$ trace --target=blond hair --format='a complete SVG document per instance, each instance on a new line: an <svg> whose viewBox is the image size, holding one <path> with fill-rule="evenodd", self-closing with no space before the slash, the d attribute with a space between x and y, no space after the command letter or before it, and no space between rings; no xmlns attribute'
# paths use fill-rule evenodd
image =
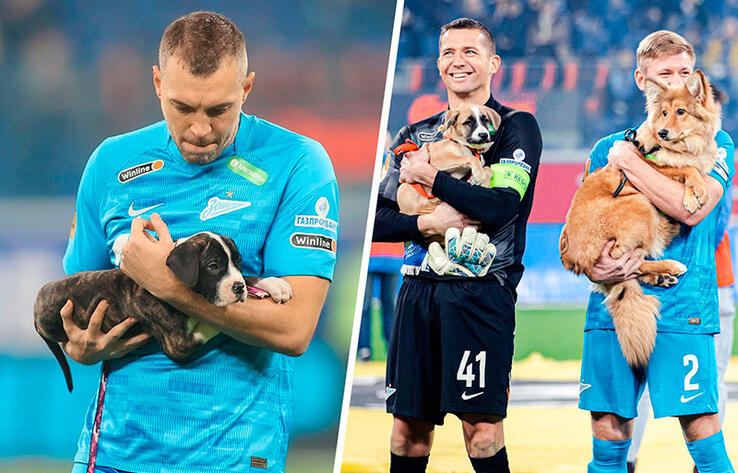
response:
<svg viewBox="0 0 738 473"><path fill-rule="evenodd" d="M636 63L638 68L642 71L647 67L652 59L659 57L668 56L677 54L686 53L695 61L695 55L693 47L684 37L674 32L666 30L659 30L648 35L639 43L636 54Z"/></svg>

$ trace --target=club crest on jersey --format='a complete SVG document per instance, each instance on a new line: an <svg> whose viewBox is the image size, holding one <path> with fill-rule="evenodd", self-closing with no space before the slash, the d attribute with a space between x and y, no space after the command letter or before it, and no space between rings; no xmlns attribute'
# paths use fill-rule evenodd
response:
<svg viewBox="0 0 738 473"><path fill-rule="evenodd" d="M318 249L334 253L336 252L336 243L335 239L322 235L306 233L293 233L290 238L290 242L293 247L301 248Z"/></svg>
<svg viewBox="0 0 738 473"><path fill-rule="evenodd" d="M252 202L242 201L238 201L221 199L217 197L213 197L209 199L208 204L202 211L199 218L203 221L211 219L230 212L245 208L250 206Z"/></svg>
<svg viewBox="0 0 738 473"><path fill-rule="evenodd" d="M330 209L330 205L328 199L325 197L321 197L316 201L315 208L316 215L296 215L294 223L295 226L316 228L322 228L330 231L336 234L338 223L334 220L327 218L327 215Z"/></svg>
<svg viewBox="0 0 738 473"><path fill-rule="evenodd" d="M121 171L118 174L118 182L123 183L128 182L145 174L157 171L163 168L164 164L164 160L157 160L140 164Z"/></svg>

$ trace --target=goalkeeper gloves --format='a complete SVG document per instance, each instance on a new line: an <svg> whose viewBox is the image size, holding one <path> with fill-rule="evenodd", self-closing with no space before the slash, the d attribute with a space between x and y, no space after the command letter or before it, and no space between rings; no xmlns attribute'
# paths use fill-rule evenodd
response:
<svg viewBox="0 0 738 473"><path fill-rule="evenodd" d="M445 237L446 246L445 250L436 242L431 243L428 250L428 264L438 275L449 275L473 277L480 277L486 275L496 255L496 247L489 240L489 236L483 233L478 233L473 227L466 227L461 234L458 228L448 228Z"/></svg>

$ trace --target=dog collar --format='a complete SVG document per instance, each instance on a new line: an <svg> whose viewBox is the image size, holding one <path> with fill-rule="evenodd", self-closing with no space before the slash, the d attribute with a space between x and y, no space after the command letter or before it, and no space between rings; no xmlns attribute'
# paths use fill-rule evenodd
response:
<svg viewBox="0 0 738 473"><path fill-rule="evenodd" d="M624 137L625 141L631 142L637 147L639 152L646 158L655 161L659 161L657 157L654 156L654 153L662 149L660 145L656 145L646 152L644 146L636 139L637 131L631 128L625 131ZM617 197L623 189L628 179L624 172L620 170L622 177L618 186L612 195L613 198Z"/></svg>
<svg viewBox="0 0 738 473"><path fill-rule="evenodd" d="M659 161L659 159L653 154L662 149L660 145L656 145L650 149L651 150L646 151L643 145L636 139L637 133L635 129L630 128L625 131L624 137L625 141L633 143L641 154L646 158L655 161Z"/></svg>
<svg viewBox="0 0 738 473"><path fill-rule="evenodd" d="M397 156L401 156L403 154L407 152L413 151L417 151L420 149L417 144L408 138L405 142L397 146L393 149L393 153Z"/></svg>

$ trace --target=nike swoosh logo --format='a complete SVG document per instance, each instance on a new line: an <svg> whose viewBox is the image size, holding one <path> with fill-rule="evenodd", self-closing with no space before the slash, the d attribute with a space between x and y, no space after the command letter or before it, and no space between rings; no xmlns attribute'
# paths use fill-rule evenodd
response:
<svg viewBox="0 0 738 473"><path fill-rule="evenodd" d="M473 394L467 395L465 391L464 391L461 396L462 400L466 401L476 397L483 394L485 392L484 391Z"/></svg>
<svg viewBox="0 0 738 473"><path fill-rule="evenodd" d="M680 400L682 403L686 403L704 394L703 392L698 393L698 394L685 398L683 394L680 399Z"/></svg>
<svg viewBox="0 0 738 473"><path fill-rule="evenodd" d="M152 206L137 210L134 209L133 204L132 202L128 210L128 212L129 216L133 217L137 217L159 206L163 205L163 203L157 204Z"/></svg>

